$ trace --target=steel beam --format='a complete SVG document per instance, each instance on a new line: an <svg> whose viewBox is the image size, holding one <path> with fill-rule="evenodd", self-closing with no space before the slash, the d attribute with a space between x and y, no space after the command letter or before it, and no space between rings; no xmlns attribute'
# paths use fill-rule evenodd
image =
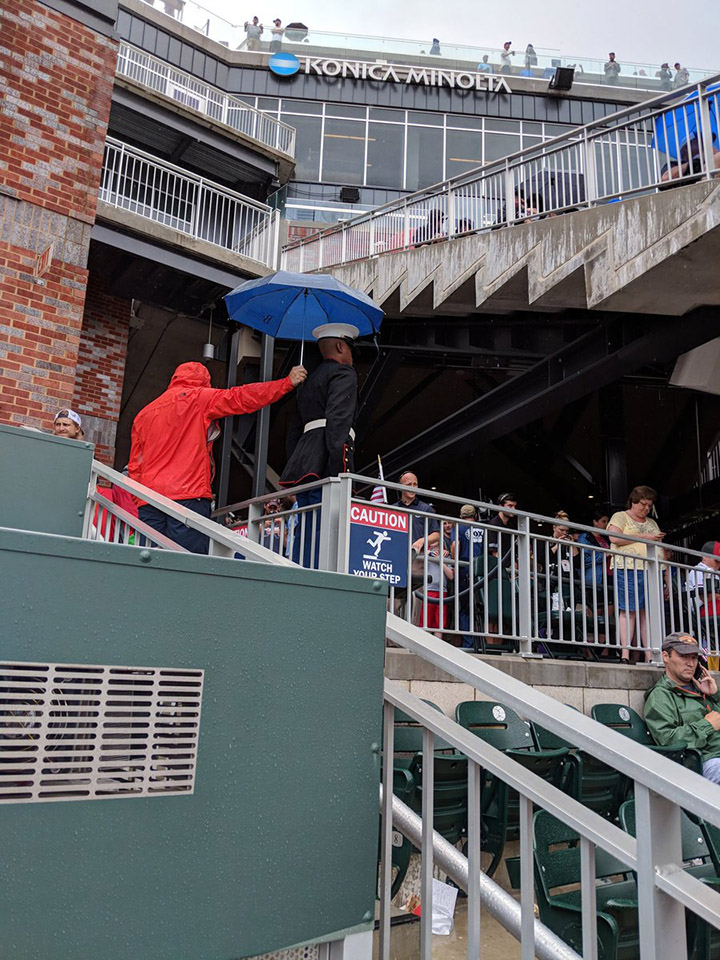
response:
<svg viewBox="0 0 720 960"><path fill-rule="evenodd" d="M368 422L372 407L376 406L379 399L403 359L402 353L383 349L375 359L364 381L360 394L356 422L356 432L361 435Z"/></svg>
<svg viewBox="0 0 720 960"><path fill-rule="evenodd" d="M650 362L663 362L720 335L720 318L715 310L697 309L683 318L622 315L613 317L579 338L560 351L482 397L464 406L460 410L401 444L384 457L388 474L409 462L417 464L451 447L456 452L490 442L593 392Z"/></svg>
<svg viewBox="0 0 720 960"><path fill-rule="evenodd" d="M248 278L248 274L228 270L214 266L193 255L188 255L170 250L160 244L154 243L133 234L108 227L97 222L92 226L91 239L107 246L116 248L144 259L226 288L230 290Z"/></svg>

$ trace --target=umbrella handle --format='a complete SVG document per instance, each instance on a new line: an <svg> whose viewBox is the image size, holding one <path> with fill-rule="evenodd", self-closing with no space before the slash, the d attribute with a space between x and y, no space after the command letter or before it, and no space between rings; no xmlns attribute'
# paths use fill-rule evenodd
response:
<svg viewBox="0 0 720 960"><path fill-rule="evenodd" d="M299 362L301 366L303 365L304 353L304 340L302 340L301 343L301 347L300 358Z"/></svg>

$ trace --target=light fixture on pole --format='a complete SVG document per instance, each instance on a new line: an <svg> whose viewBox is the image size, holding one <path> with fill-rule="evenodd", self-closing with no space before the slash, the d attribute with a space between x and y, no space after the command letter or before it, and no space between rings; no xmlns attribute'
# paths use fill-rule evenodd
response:
<svg viewBox="0 0 720 960"><path fill-rule="evenodd" d="M203 358L205 361L215 359L215 347L212 341L212 325L214 306L210 308L210 315L209 324L208 341L203 346Z"/></svg>

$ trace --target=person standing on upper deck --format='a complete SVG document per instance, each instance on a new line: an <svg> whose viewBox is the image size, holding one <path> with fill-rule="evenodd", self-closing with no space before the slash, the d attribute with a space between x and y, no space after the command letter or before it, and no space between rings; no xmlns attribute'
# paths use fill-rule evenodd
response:
<svg viewBox="0 0 720 960"><path fill-rule="evenodd" d="M675 62L674 67L676 72L673 81L673 87L676 88L687 85L690 81L690 77L688 69L681 66L680 62Z"/></svg>
<svg viewBox="0 0 720 960"><path fill-rule="evenodd" d="M244 25L244 30L247 36L247 51L260 51L260 41L264 28L259 22L259 18L255 15L251 22L246 21Z"/></svg>
<svg viewBox="0 0 720 960"><path fill-rule="evenodd" d="M273 22L271 29L271 36L270 49L271 53L281 52L284 29L281 25L281 20L277 17Z"/></svg>
<svg viewBox="0 0 720 960"><path fill-rule="evenodd" d="M614 52L610 52L608 61L604 64L604 70L606 82L611 85L617 85L621 68L620 64L616 61Z"/></svg>
<svg viewBox="0 0 720 960"><path fill-rule="evenodd" d="M515 54L515 51L510 49L511 45L510 41L504 43L503 48L500 54L500 61L501 65L500 70L500 74L512 74L512 58Z"/></svg>

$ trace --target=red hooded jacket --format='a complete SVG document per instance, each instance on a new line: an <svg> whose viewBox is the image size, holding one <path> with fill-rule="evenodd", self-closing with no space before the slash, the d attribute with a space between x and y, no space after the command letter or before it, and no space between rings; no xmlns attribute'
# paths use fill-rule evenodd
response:
<svg viewBox="0 0 720 960"><path fill-rule="evenodd" d="M188 362L177 367L167 390L138 413L133 422L129 471L130 477L172 500L212 498L212 483L214 468L211 452L213 442L220 432L214 420L230 415L250 413L278 400L294 388L289 378L223 389L212 389L209 371L199 362Z"/></svg>

